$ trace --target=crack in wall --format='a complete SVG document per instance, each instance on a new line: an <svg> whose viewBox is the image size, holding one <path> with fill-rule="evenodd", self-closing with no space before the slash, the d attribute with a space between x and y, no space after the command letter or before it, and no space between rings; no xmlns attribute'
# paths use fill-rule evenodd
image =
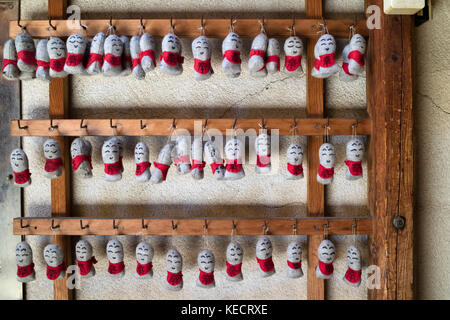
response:
<svg viewBox="0 0 450 320"><path fill-rule="evenodd" d="M448 115L450 115L450 111L447 110L436 103L434 101L432 97L428 95L417 92L418 95L425 98L426 99L430 101L434 108L439 110L444 113Z"/></svg>

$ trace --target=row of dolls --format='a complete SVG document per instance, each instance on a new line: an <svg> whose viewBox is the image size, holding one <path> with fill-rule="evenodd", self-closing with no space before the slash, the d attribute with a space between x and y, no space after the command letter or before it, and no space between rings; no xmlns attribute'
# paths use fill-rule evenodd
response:
<svg viewBox="0 0 450 320"><path fill-rule="evenodd" d="M49 244L44 248L44 259L47 265L46 273L48 280L56 280L65 278L66 268L63 251L59 245ZM29 282L35 280L35 274L31 248L27 242L20 242L16 247L17 280L21 282ZM92 245L87 240L80 240L76 245L75 252L79 275L85 279L96 275L95 265L97 261L93 255ZM166 256L167 277L165 283L167 288L173 290L179 290L183 288L182 261L182 255L175 249L169 249ZM210 288L215 287L214 271L215 267L215 257L212 251L205 249L200 252L197 258L199 273L196 282L199 287ZM318 250L318 264L315 269L317 277L321 279L330 279L334 271L333 263L335 258L335 246L330 240L326 239L320 243ZM243 281L242 269L243 250L239 242L233 241L228 246L226 252L226 279L232 281ZM261 277L269 277L275 273L275 268L272 258L272 244L269 238L264 236L257 241L256 248L256 259ZM153 277L152 263L154 252L152 245L144 241L138 244L136 248L136 258L137 262L135 276L139 279L147 279ZM119 278L123 277L125 273L124 255L122 243L115 239L108 242L106 248L107 257L109 262L107 271L111 276ZM355 287L359 287L361 280L361 257L359 249L352 244L347 250L347 261L348 267L343 279L348 284ZM303 276L302 265L302 247L299 241L294 240L289 243L287 250L287 264L286 275L290 278L299 278Z"/></svg>
<svg viewBox="0 0 450 320"><path fill-rule="evenodd" d="M102 32L95 35L91 42L81 34L73 34L68 37L66 42L56 37L40 40L35 48L34 39L28 34L23 32L18 34L15 40L9 39L4 46L4 57L2 71L7 79L25 79L37 78L48 81L52 78L65 77L69 74L82 74L93 75L102 73L106 76L125 76L133 74L135 78L141 80L145 78L146 73L152 72L156 66L155 41L149 33L130 37L111 34L107 36ZM364 72L366 43L364 37L355 33L343 51L343 67L337 65L335 56L336 42L333 36L327 33L319 38L314 49L315 60L311 75L318 78L326 78L340 71L340 80L354 81ZM264 31L254 38L249 55L248 68L252 76L263 77L280 71L280 45L277 39L268 37ZM162 53L160 57L160 69L165 75L180 75L183 71L184 58L180 39L173 33L169 33L162 39ZM231 31L224 40L222 46L223 59L222 64L223 71L228 77L235 78L241 74L241 59L242 41L237 33ZM206 81L214 72L211 66L211 45L207 37L202 35L192 41L192 50L194 61L194 79ZM304 50L302 40L294 35L286 39L284 46L285 58L284 71L290 74L304 74L301 62Z"/></svg>
<svg viewBox="0 0 450 320"><path fill-rule="evenodd" d="M153 162L154 170L150 172L149 150L147 145L142 142L137 143L135 150L136 172L136 182L150 182L156 184L166 180L169 168L174 162L178 175L190 174L195 180L204 179L205 158L211 168L213 175L216 179L234 180L243 178L245 174L242 163L242 148L240 140L236 138L229 139L225 146L226 161L221 157L221 152L215 143L210 140L204 143L202 137L195 137L190 146L187 136L178 136L175 143L167 143L159 153L157 161ZM102 148L102 157L104 164L105 181L120 181L124 170L122 161L123 155L123 148L121 140L115 136L104 142ZM89 141L82 138L75 138L71 145L72 168L74 173L84 178L92 178L92 147ZM362 168L362 162L364 151L363 142L357 138L352 138L346 145L346 179L351 180L361 179L363 173ZM45 159L44 176L51 179L61 176L63 171L63 163L60 145L55 139L47 139L43 146ZM319 150L320 165L317 174L317 181L323 184L329 184L333 181L335 160L335 147L330 143L324 143ZM26 154L20 149L14 149L11 154L10 160L14 175L15 186L24 187L31 184L31 175ZM265 133L260 133L255 140L255 148L257 156L255 170L259 174L265 174L271 172L271 147L270 136ZM287 150L287 164L285 174L286 179L294 180L303 178L303 147L297 143L292 143Z"/></svg>

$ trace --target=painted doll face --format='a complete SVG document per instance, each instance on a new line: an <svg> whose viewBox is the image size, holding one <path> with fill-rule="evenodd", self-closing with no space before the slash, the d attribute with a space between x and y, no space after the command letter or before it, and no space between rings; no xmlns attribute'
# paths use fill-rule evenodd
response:
<svg viewBox="0 0 450 320"><path fill-rule="evenodd" d="M363 157L364 153L364 145L361 140L357 139L352 139L347 143L346 148L346 155L348 160L355 161L361 161Z"/></svg>
<svg viewBox="0 0 450 320"><path fill-rule="evenodd" d="M350 43L350 47L351 51L356 50L364 54L366 50L366 43L365 38L358 34L356 34L351 38Z"/></svg>
<svg viewBox="0 0 450 320"><path fill-rule="evenodd" d="M213 253L209 250L203 250L199 253L198 258L198 265L200 269L204 272L210 273L214 271L215 263L215 258Z"/></svg>
<svg viewBox="0 0 450 320"><path fill-rule="evenodd" d="M293 143L288 147L287 152L287 162L291 164L296 165L302 164L303 158L303 149L301 145L296 143Z"/></svg>
<svg viewBox="0 0 450 320"><path fill-rule="evenodd" d="M240 52L242 48L242 41L239 36L239 35L233 32L230 32L224 40L222 45L222 49L223 53L227 50L239 51Z"/></svg>
<svg viewBox="0 0 450 320"><path fill-rule="evenodd" d="M18 52L24 50L31 51L35 51L35 47L34 42L32 38L29 34L25 33L19 33L16 38L15 40L15 44L17 51Z"/></svg>
<svg viewBox="0 0 450 320"><path fill-rule="evenodd" d="M279 56L280 54L280 45L278 40L274 38L270 38L268 41L268 45L267 52L268 56Z"/></svg>
<svg viewBox="0 0 450 320"><path fill-rule="evenodd" d="M90 260L93 254L93 250L91 245L88 241L84 240L81 240L77 242L76 247L76 259L80 261L86 261Z"/></svg>
<svg viewBox="0 0 450 320"><path fill-rule="evenodd" d="M155 42L152 36L148 33L145 33L141 36L140 41L140 48L142 51L151 50L155 48Z"/></svg>
<svg viewBox="0 0 450 320"><path fill-rule="evenodd" d="M167 144L163 147L158 156L158 162L161 163L165 164L167 165L171 163L171 157L172 151L174 147L174 144L170 143L168 144Z"/></svg>
<svg viewBox="0 0 450 320"><path fill-rule="evenodd" d="M122 142L119 138L115 137L113 137L109 139L112 143L117 144L119 149L119 155L122 156L123 154L123 146Z"/></svg>
<svg viewBox="0 0 450 320"><path fill-rule="evenodd" d="M225 152L227 159L241 159L241 145L239 140L234 138L235 139L231 139L226 143L225 148Z"/></svg>
<svg viewBox="0 0 450 320"><path fill-rule="evenodd" d="M119 263L123 261L124 257L123 247L120 241L116 240L110 240L107 244L107 254L108 260L112 263Z"/></svg>
<svg viewBox="0 0 450 320"><path fill-rule="evenodd" d="M198 161L202 161L203 159L203 145L202 138L200 137L195 137L192 144L191 154L192 152L192 159L194 159Z"/></svg>
<svg viewBox="0 0 450 320"><path fill-rule="evenodd" d="M318 250L318 256L319 260L323 262L328 264L333 262L335 257L335 248L333 243L329 240L323 240L320 244Z"/></svg>
<svg viewBox="0 0 450 320"><path fill-rule="evenodd" d="M272 256L272 245L270 240L266 237L261 237L258 241L256 245L256 256L260 259L266 259Z"/></svg>
<svg viewBox="0 0 450 320"><path fill-rule="evenodd" d="M146 144L142 142L140 142L136 144L135 151L135 157L136 163L147 162L149 161L149 150Z"/></svg>
<svg viewBox="0 0 450 320"><path fill-rule="evenodd" d="M177 250L173 249L170 249L167 254L166 258L166 262L167 270L170 272L174 273L178 273L182 271L182 258L180 254Z"/></svg>
<svg viewBox="0 0 450 320"><path fill-rule="evenodd" d="M30 246L27 242L19 242L16 247L15 251L16 255L16 264L21 267L30 265L33 261L32 256L32 250Z"/></svg>
<svg viewBox="0 0 450 320"><path fill-rule="evenodd" d="M179 136L176 140L176 152L178 157L188 155L189 153L189 146L188 140L186 136Z"/></svg>
<svg viewBox="0 0 450 320"><path fill-rule="evenodd" d="M287 260L291 262L297 262L301 261L302 257L302 248L301 244L297 241L293 241L289 243L287 250Z"/></svg>
<svg viewBox="0 0 450 320"><path fill-rule="evenodd" d="M335 153L335 149L333 145L329 143L326 143L322 144L319 150L319 155L320 163L323 167L327 168L331 168L334 167L336 154Z"/></svg>
<svg viewBox="0 0 450 320"><path fill-rule="evenodd" d="M22 149L14 149L11 154L10 158L11 166L14 172L21 172L28 169L28 160L27 156Z"/></svg>
<svg viewBox="0 0 450 320"><path fill-rule="evenodd" d="M251 48L257 50L261 50L265 51L267 48L267 43L268 39L266 34L264 33L259 33L254 39L252 43Z"/></svg>
<svg viewBox="0 0 450 320"><path fill-rule="evenodd" d="M121 56L123 52L123 44L121 40L117 35L111 34L105 40L104 46L105 52L105 54L111 54L115 56Z"/></svg>
<svg viewBox="0 0 450 320"><path fill-rule="evenodd" d="M243 250L241 246L238 242L230 242L230 243L227 248L226 254L226 258L228 262L234 265L239 264L241 264L243 260Z"/></svg>
<svg viewBox="0 0 450 320"><path fill-rule="evenodd" d="M284 50L286 55L289 56L295 56L302 55L303 53L303 45L302 41L299 37L295 36L289 36L291 37L287 38L284 44Z"/></svg>
<svg viewBox="0 0 450 320"><path fill-rule="evenodd" d="M107 142L106 140L102 147L102 154L103 162L109 164L118 162L120 157L119 146L118 144L113 141L109 140Z"/></svg>
<svg viewBox="0 0 450 320"><path fill-rule="evenodd" d="M257 154L260 155L269 155L270 153L270 138L267 134L263 133L259 135L258 136L255 140L255 149Z"/></svg>
<svg viewBox="0 0 450 320"><path fill-rule="evenodd" d="M45 158L50 159L56 159L61 158L61 151L60 146L58 142L52 139L47 139L44 144L44 154Z"/></svg>
<svg viewBox="0 0 450 320"><path fill-rule="evenodd" d="M94 53L99 53L97 54L103 55L104 53L104 48L105 34L102 32L100 32L96 34L92 40L91 44L91 48L90 51Z"/></svg>
<svg viewBox="0 0 450 320"><path fill-rule="evenodd" d="M77 139L74 139L71 145L71 154L72 158L76 158L75 157L80 155L84 155L88 154L87 151L88 151L84 142L83 139L79 138L75 138Z"/></svg>
<svg viewBox="0 0 450 320"><path fill-rule="evenodd" d="M66 57L66 46L64 42L59 38L55 37L51 37L47 44L47 48L49 55L50 59L58 59Z"/></svg>
<svg viewBox="0 0 450 320"><path fill-rule="evenodd" d="M148 243L144 241L142 241L137 245L136 250L136 257L137 261L141 264L147 264L151 262L152 262L154 254L154 250L152 246Z"/></svg>
<svg viewBox="0 0 450 320"><path fill-rule="evenodd" d="M348 247L347 252L347 258L348 266L352 269L357 271L361 270L361 257L360 252L358 248L352 245Z"/></svg>
<svg viewBox="0 0 450 320"><path fill-rule="evenodd" d="M48 244L44 249L44 258L47 264L52 267L56 267L62 264L63 262L63 253L61 247L57 245L53 244Z"/></svg>
<svg viewBox="0 0 450 320"><path fill-rule="evenodd" d="M174 53L181 53L181 43L179 39L176 35L172 33L168 33L168 34L164 36L162 43L162 51L166 51Z"/></svg>
<svg viewBox="0 0 450 320"><path fill-rule="evenodd" d="M207 141L204 148L205 150L206 157L210 159L207 160L212 163L213 162L217 162L223 159L219 150L214 143L215 142L209 141Z"/></svg>
<svg viewBox="0 0 450 320"><path fill-rule="evenodd" d="M333 36L329 34L325 34L320 37L315 46L315 53L316 57L326 54L330 54L335 52L336 48L336 45L335 40Z"/></svg>
<svg viewBox="0 0 450 320"><path fill-rule="evenodd" d="M86 51L87 42L83 35L79 34L73 34L68 37L67 42L67 50L69 53L82 54Z"/></svg>
<svg viewBox="0 0 450 320"><path fill-rule="evenodd" d="M203 60L207 60L211 58L211 47L208 38L204 36L200 36L193 40L192 44L192 48L193 56L196 59Z"/></svg>

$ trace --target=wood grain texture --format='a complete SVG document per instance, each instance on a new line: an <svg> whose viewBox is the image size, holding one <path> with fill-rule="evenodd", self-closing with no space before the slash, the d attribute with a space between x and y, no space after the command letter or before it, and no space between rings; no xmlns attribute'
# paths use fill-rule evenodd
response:
<svg viewBox="0 0 450 320"><path fill-rule="evenodd" d="M316 181L316 176L319 164L318 159L318 150L323 142L323 138L320 134L315 136L309 136L307 140L307 161L308 165L307 188L307 210L309 216L324 216L325 200L324 186ZM307 79L306 83L307 89L307 100L306 112L308 117L313 118L324 117L325 113L324 106L324 89L323 80L312 77L311 72L314 62L314 46L319 36L316 31L315 35L307 40ZM308 237L308 259L307 296L309 300L325 300L325 285L323 279L318 279L315 274L315 267L317 264L317 248L323 238L323 234ZM323 7L322 0L306 0L306 14L307 18L321 18L323 15ZM325 129L321 128L323 134Z"/></svg>
<svg viewBox="0 0 450 320"><path fill-rule="evenodd" d="M122 135L127 136L169 136L172 132L173 119L112 119L112 125L118 128L111 128L111 119L83 119L83 126L87 125L87 129L81 128L81 119L54 119L51 125L59 127L50 132L50 120L20 120L20 126L28 126L28 129L20 129L18 120L11 121L11 136L81 136L85 135L96 136ZM328 119L315 118L313 119L296 119L296 135L318 136L316 140L321 140L324 133L324 127L328 123L330 127L329 135L352 135L352 125L358 121L358 134L365 135L371 135L371 119ZM291 128L294 119L263 119L267 130L278 129L280 135L292 135ZM175 119L176 129L188 130L192 134L196 132L201 133L202 127L205 123L205 119ZM235 119L207 119L207 129L219 130L224 134L231 130ZM258 132L261 119L239 119L236 123L235 129L245 131L253 129ZM317 166L317 151L310 163ZM143 125L146 129L141 129L141 120Z"/></svg>
<svg viewBox="0 0 450 320"><path fill-rule="evenodd" d="M188 38L194 38L199 36L199 27L201 23L201 19L173 19L173 23L175 27L175 32L179 37ZM204 19L206 35L211 38L225 38L229 31L230 19L208 19ZM272 37L287 37L291 34L288 29L292 24L292 19L271 19L265 18L265 29ZM314 19L296 19L295 24L296 34L302 37L316 37L319 26L322 21L319 16ZM242 37L254 38L260 31L260 25L258 19L238 19L234 27L236 32ZM162 38L169 31L170 19L151 19L143 21L147 32L158 38ZM112 23L116 28L116 32L121 35L131 36L136 35L139 29L140 23L140 19L128 19L114 20L113 18ZM26 27L28 32L35 38L44 38L48 37L48 20L24 20L20 23ZM52 23L57 29L51 33L55 36L62 37L66 37L75 32L81 32L78 22L74 22L74 26L66 20L52 19ZM354 24L354 20L327 20L327 25L330 33L337 37L348 38L349 26ZM81 20L82 24L87 26L87 36L92 37L99 32L104 32L109 24L109 20ZM368 35L368 30L364 19L357 21L358 32L364 36ZM16 21L10 21L10 37L15 38L20 31Z"/></svg>
<svg viewBox="0 0 450 320"><path fill-rule="evenodd" d="M293 226L297 224L297 234L306 235L317 235L313 238L321 238L324 231L324 225L330 225L329 234L352 234L352 226L356 219L358 234L370 234L372 230L371 217L313 218L302 218L292 219L282 218L260 219L237 219L225 218L205 219L201 218L183 219L131 218L57 217L51 218L17 218L13 220L14 234L21 235L51 235L55 236L68 235L172 235L205 235L205 223L207 227L207 235L214 235L227 236L231 234L233 223L236 227L234 235L247 235L254 236L261 235L266 227L266 234L275 235L292 235ZM173 230L172 223L177 227ZM311 253L318 251L314 249Z"/></svg>
<svg viewBox="0 0 450 320"><path fill-rule="evenodd" d="M411 47L412 35L412 24L411 17L391 16L381 14L381 29L370 30L367 72L368 91L367 96L368 107L373 121L373 134L371 138L369 169L373 172L369 177L369 206L373 219L373 234L370 240L370 263L379 266L381 270L381 289L368 291L369 299L413 299L413 215L413 203L412 199L413 183L413 171L412 156L413 152L412 121L412 51ZM393 227L392 220L397 214L406 217L406 228L399 232ZM382 0L374 0L367 3L382 6Z"/></svg>
<svg viewBox="0 0 450 320"><path fill-rule="evenodd" d="M71 172L70 167L70 147L69 138L63 137L55 137L55 140L59 142L61 149L64 161L64 167L62 176L51 181L51 200L52 216L69 216L71 203L70 176ZM69 109L69 81L67 77L63 79L52 79L49 86L49 119L66 118L70 116ZM60 19L66 16L67 0L48 0L48 15L54 19ZM54 281L54 300L68 300L73 298L73 291L68 289L66 285L66 278ZM70 238L57 235L53 235L52 242L61 246L64 252L66 265L71 265L72 260L71 243Z"/></svg>

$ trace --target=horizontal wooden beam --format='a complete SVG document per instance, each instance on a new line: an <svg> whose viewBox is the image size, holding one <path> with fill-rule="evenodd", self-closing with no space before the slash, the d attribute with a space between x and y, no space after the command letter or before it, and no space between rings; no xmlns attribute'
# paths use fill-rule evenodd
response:
<svg viewBox="0 0 450 320"><path fill-rule="evenodd" d="M345 235L353 234L354 225L356 234L370 234L372 230L372 222L370 217L318 218L303 217L299 218L243 219L220 218L208 219L199 218L183 219L129 218L104 218L74 217L51 217L47 218L14 218L13 227L15 235L125 235L219 235L226 236L231 234L234 224L235 226L234 235L262 235L266 229L266 234L275 235L294 235L294 226L296 226L296 234L307 235L320 235L324 233L324 228L328 229L328 234Z"/></svg>
<svg viewBox="0 0 450 320"><path fill-rule="evenodd" d="M199 135L206 120L201 119L84 119L56 119L52 120L11 120L11 136L108 136L112 135L133 136L170 136L172 132L172 126L175 122L176 129L183 129L189 131L191 135L195 133ZM357 125L357 135L371 135L371 119L295 119L295 135L320 136L325 134L325 126L329 126L329 135L352 135L352 126ZM211 136L221 132L224 136L235 124L235 129L245 131L254 129L257 133L263 121L265 126L269 130L279 129L279 135L291 135L294 119L207 119L206 126Z"/></svg>
<svg viewBox="0 0 450 320"><path fill-rule="evenodd" d="M201 24L201 19L173 19L173 24L175 28L175 32L179 37L188 38L194 38L199 36L200 32L199 28ZM225 38L229 31L230 19L206 19L204 19L206 36L213 38ZM292 19L264 19L265 31L271 36L276 37L287 37L291 34L288 28L292 25ZM295 19L295 28L296 34L302 37L315 37L320 29L323 19ZM234 26L235 31L242 37L255 37L260 31L260 26L259 19L238 19ZM66 37L73 33L82 32L77 20L51 20L52 25L56 27L56 30L52 30L52 35L60 37ZM48 37L49 20L21 20L20 24L26 27L27 32L35 38L44 38ZM142 21L145 27L145 31L151 34L155 37L162 37L168 33L170 25L170 19L149 19ZM140 25L140 19L122 19L118 20L112 20L112 24L115 26L117 34L121 35L132 36L138 33ZM355 24L354 20L326 20L326 24L329 32L336 37L347 38L349 33L349 27ZM109 25L110 20L81 20L81 24L87 26L86 34L90 37L94 36L97 32L105 32ZM356 21L356 31L364 36L368 36L368 31L365 20ZM9 36L15 38L21 30L16 21L10 21Z"/></svg>

